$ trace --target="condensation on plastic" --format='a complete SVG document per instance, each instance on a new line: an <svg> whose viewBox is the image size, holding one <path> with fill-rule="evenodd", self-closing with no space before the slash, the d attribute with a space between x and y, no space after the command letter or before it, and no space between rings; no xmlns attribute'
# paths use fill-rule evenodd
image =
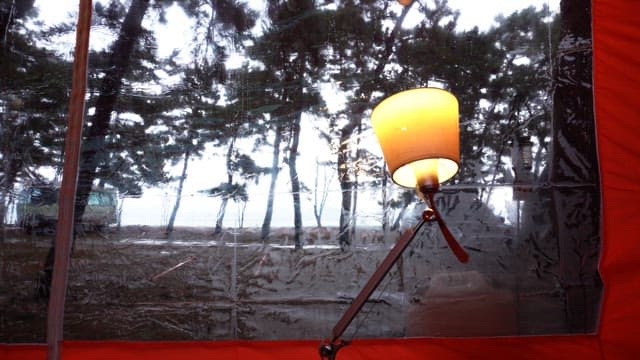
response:
<svg viewBox="0 0 640 360"><path fill-rule="evenodd" d="M113 230L80 238L75 247L66 302L65 331L67 337L77 339L272 339L325 337L398 237L399 231L384 233L370 228L358 228L354 247L344 253L337 245L336 234L328 229L311 229L306 233L304 250L293 251L293 231L287 228L277 229L269 241L259 242L257 230L229 230L218 236L211 235L212 229L178 229L173 239L166 239L161 231L149 226L129 226L121 232ZM474 193L444 190L436 199L450 229L470 254L469 264L458 264L435 224L426 225L346 332L345 337L443 336L480 336L593 332L597 319L601 286L597 276L598 236L597 220L584 215L585 198L598 199L598 193L571 189L542 189L526 193L526 200L517 201L513 221L496 215ZM34 235L6 239L3 245L3 282L14 287L3 296L3 338L12 341L41 341L45 305L34 300L35 274L44 259L48 245L47 237ZM553 222L555 211L566 211L570 221L560 224ZM415 214L422 212L423 204L415 204ZM562 209L555 209L554 200L561 203ZM560 231L569 242L562 244ZM415 220L407 216L406 224Z"/></svg>
<svg viewBox="0 0 640 360"><path fill-rule="evenodd" d="M259 217L242 222L230 215L222 234L212 234L218 204L200 193L189 193L180 210L190 213L177 223L174 235L166 239L163 228L175 188L168 188L142 199L120 198L126 212L122 228L112 226L101 232L86 232L75 244L66 299L65 338L72 339L312 339L330 337L331 329L404 229L414 224L425 206L416 198L408 205L397 229L382 231L378 221L381 211L374 206L358 208L353 245L346 251L340 250L336 226L317 228L308 220L303 237L303 250L294 250L292 227L274 227L269 240L260 240ZM557 154L547 171L539 170L524 184L488 182L443 186L435 201L450 229L470 255L469 264L458 264L434 223L424 227L351 325L344 338L371 337L449 336L453 337L583 333L595 332L602 287L597 270L600 242L597 164L585 153L596 152L593 142L586 148L574 146L572 121L559 126L553 145ZM46 302L36 299L38 279L50 245L51 233L48 229L29 233L9 232L0 244L0 342L31 342L44 341ZM127 220L126 206L133 201L149 213ZM290 193L280 193L276 199L276 210L291 207ZM358 199L379 198L381 189L359 190ZM486 158L465 167L488 167ZM209 203L201 212L190 212L189 207ZM202 226L191 226L195 218ZM250 206L262 212L261 205Z"/></svg>

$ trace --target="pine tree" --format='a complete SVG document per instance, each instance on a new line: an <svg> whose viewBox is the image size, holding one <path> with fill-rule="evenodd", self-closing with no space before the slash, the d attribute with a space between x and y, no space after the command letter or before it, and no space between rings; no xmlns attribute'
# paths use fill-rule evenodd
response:
<svg viewBox="0 0 640 360"><path fill-rule="evenodd" d="M38 169L43 166L58 167L61 162L61 149L70 78L70 64L55 53L38 47L36 43L43 35L39 30L26 27L24 22L36 14L33 8L33 1L0 1L0 26L2 33L0 40L0 125L0 157L2 165L0 169L0 228L4 225L7 202L15 200L13 193L17 182L30 183L40 183L46 180L38 174Z"/></svg>
<svg viewBox="0 0 640 360"><path fill-rule="evenodd" d="M317 89L310 85L325 64L323 50L329 25L325 12L317 8L315 2L310 0L301 0L297 1L268 1L268 14L271 26L266 29L249 54L264 64L267 70L275 73L280 86L275 89L281 105L276 113L277 121L283 122L275 128L287 134L288 148L286 160L289 170L289 177L294 215L294 242L297 249L302 248L302 221L301 194L303 187L299 178L296 161L298 156L302 114L323 103ZM263 222L263 234L267 232L268 221Z"/></svg>

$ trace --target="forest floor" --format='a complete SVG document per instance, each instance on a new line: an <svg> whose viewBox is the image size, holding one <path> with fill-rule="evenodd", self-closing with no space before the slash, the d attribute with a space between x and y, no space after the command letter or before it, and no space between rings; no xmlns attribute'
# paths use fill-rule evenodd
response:
<svg viewBox="0 0 640 360"><path fill-rule="evenodd" d="M380 242L373 248L341 252L336 240L336 229L310 229L304 233L305 245L302 250L294 250L292 229L273 228L269 241L261 241L259 229L248 229L214 235L212 229L178 227L169 239L161 227L130 226L98 232L88 232L78 238L72 255L64 325L66 339L249 339L322 338L330 335L333 326L386 251L387 246ZM54 233L25 234L20 229L8 228L0 245L0 342L41 342L45 340L46 301L37 297L37 285ZM402 324L398 324L398 329L388 333L389 326L374 326L361 334L395 336L402 335ZM381 234L368 230L361 238L377 236L381 242ZM392 300L372 301L389 307Z"/></svg>
<svg viewBox="0 0 640 360"><path fill-rule="evenodd" d="M214 339L322 339L330 336L333 327L395 242L398 233L385 235L376 229L359 229L353 247L346 251L339 250L336 228L305 228L303 249L294 250L293 229L275 228L267 241L261 241L259 229L247 229L214 235L212 229L179 227L168 239L162 227L128 226L117 230L110 228L103 232L88 232L77 239L72 256L66 300L64 327L66 339L194 340ZM533 295L514 296L513 287L523 288L486 255L473 257L469 265L456 263L444 241L425 231L424 239L417 238L382 283L345 333L345 340L354 337L441 336L485 336L563 332L563 299L553 292L538 291ZM44 342L46 326L46 301L37 297L37 283L54 234L26 234L19 229L8 228L0 242L0 342ZM498 271L503 273L498 281L486 279Z"/></svg>

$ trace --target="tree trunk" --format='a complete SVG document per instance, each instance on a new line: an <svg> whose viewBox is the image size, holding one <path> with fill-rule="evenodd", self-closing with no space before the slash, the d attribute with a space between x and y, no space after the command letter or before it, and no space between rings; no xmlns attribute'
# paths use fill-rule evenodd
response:
<svg viewBox="0 0 640 360"><path fill-rule="evenodd" d="M289 150L289 172L291 184L292 197L294 210L294 241L296 249L302 249L302 221L301 208L300 191L301 187L296 165L298 153L300 130L300 124L302 113L294 115L291 130L291 144Z"/></svg>
<svg viewBox="0 0 640 360"><path fill-rule="evenodd" d="M351 194L352 198L351 203L350 227L350 233L349 237L352 242L355 238L355 236L357 225L357 219L358 197L358 190L359 184L358 173L356 169L354 172L353 180L351 184Z"/></svg>
<svg viewBox="0 0 640 360"><path fill-rule="evenodd" d="M222 233L222 228L224 219L226 212L226 207L228 203L228 197L224 196L216 217L215 229L214 230L214 235L218 235Z"/></svg>
<svg viewBox="0 0 640 360"><path fill-rule="evenodd" d="M359 165L354 170L353 182L351 186L352 190L351 192L352 196L351 212L350 231L350 238L351 240L355 239L355 235L357 226L358 192L359 184ZM360 120L357 129L357 137L355 153L356 155L355 159L356 163L359 162L361 156L360 141L360 136L362 132L362 123Z"/></svg>
<svg viewBox="0 0 640 360"><path fill-rule="evenodd" d="M171 236L174 228L175 219L180 205L184 182L187 176L187 172L188 164L190 156L190 152L188 149L185 153L183 167L177 190L176 196L176 200L170 216L169 221L165 233L167 237Z"/></svg>
<svg viewBox="0 0 640 360"><path fill-rule="evenodd" d="M0 140L2 143L0 146L0 153L2 156L2 171L0 174L0 240L3 240L4 234L4 223L7 210L7 205L9 194L12 190L20 169L24 168L24 164L23 157L19 155L16 145L12 140L24 136L24 126L13 127L13 131L10 131L10 126L16 123L16 117L11 115L5 117L4 114L0 114Z"/></svg>
<svg viewBox="0 0 640 360"><path fill-rule="evenodd" d="M319 163L316 157L316 162L314 182L314 217L316 221L316 226L319 230L322 226L322 221L321 223L322 214L324 206L324 201L318 199L319 173ZM324 192L323 197L324 199Z"/></svg>
<svg viewBox="0 0 640 360"><path fill-rule="evenodd" d="M273 147L271 173L271 179L268 196L266 211L261 230L261 239L266 240L270 233L270 229L273 213L273 209L275 194L275 190L279 173L280 151L280 147L282 140L282 127L279 123L275 129L275 135Z"/></svg>
<svg viewBox="0 0 640 360"><path fill-rule="evenodd" d="M129 68L135 46L142 32L142 21L149 6L149 0L133 0L129 8L118 37L111 51L109 62L100 86L95 108L95 113L91 120L91 126L86 129L87 134L83 142L78 180L78 188L76 196L75 215L76 224L81 219L87 204L88 197L91 190L98 166L103 162L106 152L104 147L105 137L109 129L110 120L122 85L122 81Z"/></svg>
<svg viewBox="0 0 640 360"><path fill-rule="evenodd" d="M4 237L5 219L7 211L7 202L9 190L10 189L3 184L0 188L0 242L4 241Z"/></svg>
<svg viewBox="0 0 640 360"><path fill-rule="evenodd" d="M223 223L226 212L226 208L228 203L228 200L231 195L223 192L222 196L223 196L221 204L216 217L216 221L215 225L214 234L217 235L222 232ZM231 141L226 155L227 179L227 183L230 188L233 184L233 176L231 168L231 160L235 146L235 139L236 141L235 134Z"/></svg>
<svg viewBox="0 0 640 360"><path fill-rule="evenodd" d="M15 159L15 154L11 153L12 149L8 149L10 150L3 155L3 172L0 176L0 240L2 239L4 234L3 230L4 228L7 209L7 205L9 194L13 188L18 172L19 165ZM11 141L6 142L11 144Z"/></svg>
<svg viewBox="0 0 640 360"><path fill-rule="evenodd" d="M552 196L555 225L555 235L558 239L559 269L560 282L565 293L567 332L589 332L595 330L601 290L601 283L597 268L600 243L599 217L600 213L599 179L595 137L595 128L592 89L591 4L590 0L572 1L562 0L561 5L561 17L562 39L555 69L553 148L553 156L551 170ZM572 186L558 186L558 184L569 184Z"/></svg>
<svg viewBox="0 0 640 360"><path fill-rule="evenodd" d="M83 140L78 177L75 207L74 212L74 229L78 228L86 207L87 202L98 167L105 157L105 137L108 131L111 117L122 83L122 79L128 70L130 62L136 43L142 32L142 20L149 6L149 0L133 0L124 19L119 35L111 51L109 62L100 86L99 93L95 108L95 113L91 120L91 125L86 131L87 133ZM55 250L52 242L45 262L42 279L39 285L39 294L43 297L48 297Z"/></svg>
<svg viewBox="0 0 640 360"><path fill-rule="evenodd" d="M392 231L396 231L400 229L401 223L403 219L410 204L414 201L415 197L415 192L407 190L403 190L402 198L403 202L401 206L400 205L400 210L392 224L389 230Z"/></svg>
<svg viewBox="0 0 640 360"><path fill-rule="evenodd" d="M318 229L322 228L322 218L329 192L329 185L333 176L328 176L326 171L326 167L327 166L323 165L322 178L322 185L320 191L320 168L321 164L316 157L316 167L314 189L314 216L316 221L316 225Z"/></svg>
<svg viewBox="0 0 640 360"><path fill-rule="evenodd" d="M351 212L354 211L352 201L352 194L354 186L347 169L351 161L348 143L354 132L361 124L361 118L374 90L370 89L360 95L360 99L366 99L353 104L354 108L351 113L352 117L350 121L341 130L340 145L338 153L338 171L342 197L341 206L339 240L340 246L344 251L351 243L351 229L352 223ZM413 1L410 5L404 6L391 32L385 39L385 46L384 51L376 67L373 71L373 75L368 74L368 77L375 79L380 77L393 51L397 35L405 18L413 5Z"/></svg>
<svg viewBox="0 0 640 360"><path fill-rule="evenodd" d="M7 211L7 207L8 189L4 188L0 188L0 243L4 242L5 236L5 219Z"/></svg>
<svg viewBox="0 0 640 360"><path fill-rule="evenodd" d="M387 189L388 178L386 168L384 165L382 168L382 179L381 186L382 198L381 202L382 212L382 219L381 223L383 233L386 234L389 229L389 212L388 187Z"/></svg>
<svg viewBox="0 0 640 360"><path fill-rule="evenodd" d="M341 207L339 229L339 242L340 246L344 251L351 243L351 233L350 229L351 221L352 196L353 184L349 170L350 156L350 152L349 141L359 122L353 118L341 131L340 142L337 161L339 181L341 190Z"/></svg>

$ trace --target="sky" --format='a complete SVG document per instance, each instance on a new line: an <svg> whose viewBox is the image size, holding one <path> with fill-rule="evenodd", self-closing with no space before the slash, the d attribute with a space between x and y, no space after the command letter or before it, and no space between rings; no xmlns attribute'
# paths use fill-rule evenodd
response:
<svg viewBox="0 0 640 360"><path fill-rule="evenodd" d="M460 16L458 20L458 24L461 28L466 29L478 26L481 30L488 29L491 25L495 24L494 18L500 14L507 15L513 13L514 11L526 8L532 5L540 8L543 4L547 4L552 12L558 12L560 0L495 0L491 1L467 0L448 0L449 4L452 8L460 10Z"/></svg>
<svg viewBox="0 0 640 360"><path fill-rule="evenodd" d="M560 0L489 0L485 1L471 0L448 0L449 5L453 8L461 10L461 14L459 20L459 25L463 28L472 27L476 25L483 29L488 28L493 22L493 18L500 13L505 14L509 14L516 10L525 8L531 5L539 7L543 4L547 4L553 12L558 11ZM64 21L69 11L77 11L78 0L36 0L35 6L39 8L41 12L41 16L46 17L47 21L54 23ZM249 0L249 3L256 4L255 0ZM94 0L95 3L100 1Z"/></svg>
<svg viewBox="0 0 640 360"><path fill-rule="evenodd" d="M203 196L199 191L219 184L226 177L224 162L221 150L207 152L202 158L194 160L189 164L189 175L185 184L184 193L176 225L203 226L213 226L219 205L219 199ZM450 7L460 10L459 29L467 29L477 26L484 31L494 24L494 18L500 14L508 14L532 5L539 7L546 3L552 11L559 11L559 0L499 0L489 1L467 0L449 0ZM174 201L176 182L166 186L145 190L145 195L138 199L124 198L123 215L123 224L165 225ZM242 206L230 202L225 222L227 227L238 227L242 220L245 226L260 226L265 213L269 178L263 177L259 186L250 187L250 206L242 211ZM312 119L308 118L303 120L301 151L299 161L302 180L307 186L312 187L316 171L315 160L325 160L329 150L326 143L320 140L309 125ZM168 13L169 26L155 26L158 33L160 55L166 55L181 47L191 36L185 14L175 5ZM39 8L41 18L49 25L67 20L69 13L77 12L78 0L37 0L35 6ZM277 192L279 206L274 213L273 226L292 226L293 214L289 191L288 172L285 168L280 174ZM337 181L334 176L323 220L325 225L335 226L338 222L340 193ZM370 200L371 204L360 207L367 210L359 218L360 224L378 225L378 211L367 211L380 208ZM510 192L496 196L492 204L498 214L506 217L511 197ZM311 200L312 194L303 195L303 223L307 226L315 225ZM106 32L93 28L91 47L101 47L107 45L109 38ZM73 35L67 38L57 39L56 46L70 51L73 47ZM263 153L254 155L264 167L270 164L270 149L265 149ZM241 57L231 56L228 67L237 67L242 61ZM362 193L361 201L376 198L376 193ZM336 97L329 105L339 108L339 102ZM179 175L180 164L172 169L173 175ZM407 26L411 26L411 12L407 20ZM258 3L249 1L254 7ZM379 153L379 149L372 150Z"/></svg>

